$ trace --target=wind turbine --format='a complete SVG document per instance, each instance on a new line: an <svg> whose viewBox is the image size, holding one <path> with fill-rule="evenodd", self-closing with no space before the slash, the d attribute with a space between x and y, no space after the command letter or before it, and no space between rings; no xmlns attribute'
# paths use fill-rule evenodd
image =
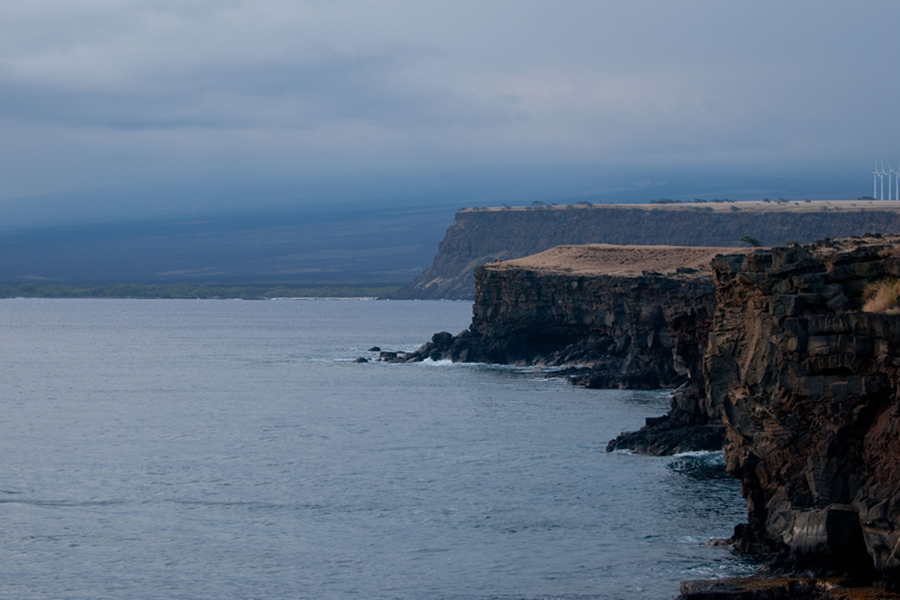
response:
<svg viewBox="0 0 900 600"><path fill-rule="evenodd" d="M877 193L877 181L878 173L877 168L878 170L877 160L876 162L876 169L873 173L873 199L877 199L878 194Z"/></svg>
<svg viewBox="0 0 900 600"><path fill-rule="evenodd" d="M889 171L887 172L888 176L889 187L888 194L888 200L893 199L892 188L892 181L894 177L895 171L889 163Z"/></svg>
<svg viewBox="0 0 900 600"><path fill-rule="evenodd" d="M874 186L874 191L873 196L877 199L883 200L883 181L884 173L882 165L882 170L879 170L877 161L876 163L876 169L874 172L875 177L877 177L880 182L881 186L881 192L880 197L878 191L878 186L876 183Z"/></svg>
<svg viewBox="0 0 900 600"><path fill-rule="evenodd" d="M898 166L896 174L897 180L897 184L895 187L895 191L896 199L900 201L900 166Z"/></svg>
<svg viewBox="0 0 900 600"><path fill-rule="evenodd" d="M888 200L893 200L892 184L894 177L899 169L894 169L888 162L889 170L885 173L888 177ZM897 191L900 192L900 190Z"/></svg>

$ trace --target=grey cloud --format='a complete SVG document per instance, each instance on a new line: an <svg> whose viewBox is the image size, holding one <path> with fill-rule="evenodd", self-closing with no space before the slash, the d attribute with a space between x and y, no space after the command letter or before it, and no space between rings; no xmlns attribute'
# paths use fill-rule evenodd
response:
<svg viewBox="0 0 900 600"><path fill-rule="evenodd" d="M681 164L755 164L772 170L793 163L865 161L894 152L900 119L894 100L900 85L894 74L900 4L887 0L853 4L838 0L760 0L738 3L715 0L560 0L462 0L452 3L344 0L40 0L9 0L0 23L0 155L4 160L0 189L37 189L59 178L52 186L128 183L128 177L151 179L256 169L291 174L298 168L343 170L398 165Z"/></svg>
<svg viewBox="0 0 900 600"><path fill-rule="evenodd" d="M508 117L503 111L479 105L445 89L434 89L404 81L402 71L412 50L350 56L333 55L313 61L280 60L232 65L216 64L181 69L159 70L143 74L139 82L106 89L27 81L8 76L0 80L4 92L0 97L0 110L5 118L72 126L104 127L128 129L188 127L209 128L271 127L310 128L337 121L360 121L372 126L398 130L414 128L477 127L504 122Z"/></svg>

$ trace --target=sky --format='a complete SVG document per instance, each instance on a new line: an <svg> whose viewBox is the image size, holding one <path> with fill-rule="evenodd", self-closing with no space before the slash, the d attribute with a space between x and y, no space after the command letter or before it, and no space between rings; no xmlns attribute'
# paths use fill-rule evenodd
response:
<svg viewBox="0 0 900 600"><path fill-rule="evenodd" d="M789 181L795 190L807 186L822 198L855 191L871 193L874 161L899 163L900 5L897 1L722 0L489 0L442 2L411 0L0 0L0 201L44 194L68 194L132 186L190 186L202 182L322 181L435 175L433 190L448 176L516 179L516 173L578 173L561 196L655 181L734 177ZM665 186L657 185L647 196L666 196Z"/></svg>

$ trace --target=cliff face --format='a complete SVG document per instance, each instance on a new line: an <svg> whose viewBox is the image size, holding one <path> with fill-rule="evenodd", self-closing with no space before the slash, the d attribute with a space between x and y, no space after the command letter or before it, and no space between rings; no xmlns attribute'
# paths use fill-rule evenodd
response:
<svg viewBox="0 0 900 600"><path fill-rule="evenodd" d="M692 366L699 377L699 359L713 311L714 287L708 276L650 274L638 276L578 275L539 272L523 268L500 268L487 265L476 270L477 291L472 324L462 342L450 349L450 357L458 361L555 365L582 364L592 367L589 383L592 387L617 387L644 388L677 387L688 379Z"/></svg>
<svg viewBox="0 0 900 600"><path fill-rule="evenodd" d="M833 571L873 569L897 575L900 564L900 315L861 312L863 290L871 282L900 275L900 237L872 237L761 251L745 256L723 256L712 261L718 297L713 329L704 362L710 411L720 411L727 430L726 458L729 471L742 479L742 491L748 501L748 524L735 530L738 547L780 552L786 567Z"/></svg>
<svg viewBox="0 0 900 600"><path fill-rule="evenodd" d="M475 293L474 269L493 260L509 260L534 254L559 245L604 243L613 244L736 247L744 235L758 239L765 246L775 246L788 240L802 243L829 237L837 238L863 234L900 232L900 213L895 203L883 202L853 204L846 202L818 203L784 206L742 203L726 205L602 205L480 210L472 209L460 211L442 241L432 266L395 297L402 298L435 299L472 299Z"/></svg>

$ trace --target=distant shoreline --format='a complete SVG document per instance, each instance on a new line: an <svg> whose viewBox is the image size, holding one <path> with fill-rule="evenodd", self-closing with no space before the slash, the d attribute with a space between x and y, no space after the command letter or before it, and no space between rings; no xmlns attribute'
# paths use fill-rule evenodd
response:
<svg viewBox="0 0 900 600"><path fill-rule="evenodd" d="M329 299L356 300L385 298L400 289L400 285L367 286L363 285L312 285L306 286L284 285L224 285L202 284L81 284L45 283L0 284L0 299L34 298L81 299L194 299L251 300L296 300Z"/></svg>

